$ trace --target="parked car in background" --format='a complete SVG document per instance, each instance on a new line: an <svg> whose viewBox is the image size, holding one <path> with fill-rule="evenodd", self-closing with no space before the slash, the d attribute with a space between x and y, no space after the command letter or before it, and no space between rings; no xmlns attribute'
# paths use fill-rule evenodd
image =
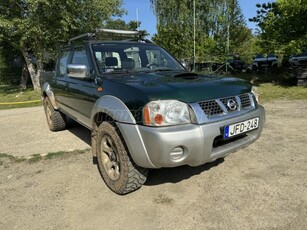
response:
<svg viewBox="0 0 307 230"><path fill-rule="evenodd" d="M205 71L210 72L212 68L212 67L215 63L212 61L200 61L196 59L195 63L195 67L194 68L194 63L193 58L182 58L184 59L180 59L180 63L186 68L186 70L190 71L194 71L199 72L199 71L203 72Z"/></svg>
<svg viewBox="0 0 307 230"><path fill-rule="evenodd" d="M188 71L192 71L193 69L193 62L192 58L183 58L185 59L181 59L180 62Z"/></svg>
<svg viewBox="0 0 307 230"><path fill-rule="evenodd" d="M266 69L270 69L277 68L278 66L278 56L277 56L274 54L270 54L266 56L263 55L263 54L258 54L254 59L251 68L252 71L261 71Z"/></svg>
<svg viewBox="0 0 307 230"><path fill-rule="evenodd" d="M242 72L245 67L245 62L241 60L239 55L235 54L234 54L232 59L228 60L227 62L231 68L230 67L230 71L236 72L238 73Z"/></svg>
<svg viewBox="0 0 307 230"><path fill-rule="evenodd" d="M307 65L307 52L303 52L303 53L296 55L291 56L289 60L290 65L292 66L296 66Z"/></svg>

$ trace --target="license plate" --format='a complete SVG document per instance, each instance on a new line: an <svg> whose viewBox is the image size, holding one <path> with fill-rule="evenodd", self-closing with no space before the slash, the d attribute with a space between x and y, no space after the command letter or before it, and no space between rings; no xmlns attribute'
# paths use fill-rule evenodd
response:
<svg viewBox="0 0 307 230"><path fill-rule="evenodd" d="M224 127L224 139L226 139L240 134L245 133L252 130L257 129L259 125L259 117L255 118L241 122L234 124L228 125Z"/></svg>

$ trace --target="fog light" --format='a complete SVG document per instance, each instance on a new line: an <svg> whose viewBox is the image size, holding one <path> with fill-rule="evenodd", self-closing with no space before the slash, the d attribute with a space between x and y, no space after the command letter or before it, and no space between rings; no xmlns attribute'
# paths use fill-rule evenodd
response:
<svg viewBox="0 0 307 230"><path fill-rule="evenodd" d="M184 156L184 151L182 147L177 147L175 148L174 148L170 154L170 155L171 160L175 160L174 161L178 160Z"/></svg>

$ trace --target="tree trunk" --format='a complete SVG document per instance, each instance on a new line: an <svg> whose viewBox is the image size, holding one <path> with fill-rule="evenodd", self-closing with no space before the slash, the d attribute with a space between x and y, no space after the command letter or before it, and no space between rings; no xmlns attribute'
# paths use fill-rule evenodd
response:
<svg viewBox="0 0 307 230"><path fill-rule="evenodd" d="M36 69L34 64L31 62L31 58L26 47L23 47L21 50L22 53L26 63L26 65L28 69L29 75L30 75L34 90L37 91L41 90L40 89L40 85L39 80L41 70L39 68L38 70Z"/></svg>
<svg viewBox="0 0 307 230"><path fill-rule="evenodd" d="M28 70L26 64L23 64L22 73L19 87L22 91L23 90L27 89L27 85L29 74L28 75Z"/></svg>

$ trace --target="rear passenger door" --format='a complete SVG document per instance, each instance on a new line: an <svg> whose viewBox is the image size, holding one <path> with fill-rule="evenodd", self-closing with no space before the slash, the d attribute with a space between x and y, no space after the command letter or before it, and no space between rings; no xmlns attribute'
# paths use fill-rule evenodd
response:
<svg viewBox="0 0 307 230"><path fill-rule="evenodd" d="M58 58L55 71L54 76L52 80L51 86L53 93L54 93L56 102L60 109L66 111L65 107L66 107L67 102L67 98L66 89L68 85L67 76L67 64L69 59L70 53L71 52L67 49L63 50L62 50Z"/></svg>

